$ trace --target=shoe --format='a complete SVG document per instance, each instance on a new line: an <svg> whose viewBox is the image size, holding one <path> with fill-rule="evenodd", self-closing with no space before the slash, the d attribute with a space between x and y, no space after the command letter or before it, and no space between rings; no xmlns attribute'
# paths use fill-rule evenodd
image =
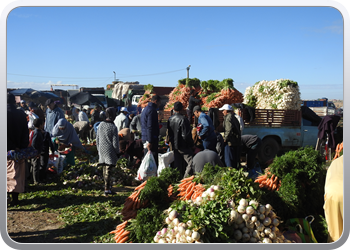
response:
<svg viewBox="0 0 350 250"><path fill-rule="evenodd" d="M104 194L106 196L113 195L116 193L110 190L108 190L106 191L105 189Z"/></svg>

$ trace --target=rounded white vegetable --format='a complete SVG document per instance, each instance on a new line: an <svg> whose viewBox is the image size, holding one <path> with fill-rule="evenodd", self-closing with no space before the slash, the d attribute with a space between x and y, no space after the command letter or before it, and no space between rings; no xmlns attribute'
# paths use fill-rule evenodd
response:
<svg viewBox="0 0 350 250"><path fill-rule="evenodd" d="M272 220L272 224L276 227L280 224L279 220L275 218L275 219Z"/></svg>
<svg viewBox="0 0 350 250"><path fill-rule="evenodd" d="M240 204L237 208L237 211L241 214L245 213L245 206L241 205Z"/></svg>
<svg viewBox="0 0 350 250"><path fill-rule="evenodd" d="M247 200L242 198L239 202L239 205L246 207L248 206L248 201Z"/></svg>
<svg viewBox="0 0 350 250"><path fill-rule="evenodd" d="M215 191L214 190L213 188L212 188L208 188L207 191L209 194Z"/></svg>
<svg viewBox="0 0 350 250"><path fill-rule="evenodd" d="M244 221L241 215L242 214L238 214L237 219L234 221L238 224L240 224Z"/></svg>
<svg viewBox="0 0 350 250"><path fill-rule="evenodd" d="M233 221L237 220L237 219L239 215L240 214L236 213L238 212L232 209L230 213L230 217Z"/></svg>
<svg viewBox="0 0 350 250"><path fill-rule="evenodd" d="M247 222L246 223L246 227L250 229L254 228L255 225L254 222L249 221Z"/></svg>
<svg viewBox="0 0 350 250"><path fill-rule="evenodd" d="M170 218L168 216L165 220L166 224L170 224L171 222Z"/></svg>
<svg viewBox="0 0 350 250"><path fill-rule="evenodd" d="M177 211L176 210L172 210L169 214L169 219L171 220L175 219L178 215Z"/></svg>
<svg viewBox="0 0 350 250"><path fill-rule="evenodd" d="M247 208L246 206L246 214L251 215L255 212L254 208L252 206L248 206Z"/></svg>
<svg viewBox="0 0 350 250"><path fill-rule="evenodd" d="M202 198L204 198L208 196L208 193L207 192L203 192L202 194Z"/></svg>
<svg viewBox="0 0 350 250"><path fill-rule="evenodd" d="M210 192L212 193L209 193L210 198L213 199L216 197L216 196L215 192Z"/></svg>
<svg viewBox="0 0 350 250"><path fill-rule="evenodd" d="M162 239L159 239L158 243L167 243L165 239L161 238Z"/></svg>
<svg viewBox="0 0 350 250"><path fill-rule="evenodd" d="M260 235L262 238L265 237L265 233L263 232L261 232Z"/></svg>
<svg viewBox="0 0 350 250"><path fill-rule="evenodd" d="M272 206L270 204L266 204L265 207L266 211L269 212L272 210Z"/></svg>
<svg viewBox="0 0 350 250"><path fill-rule="evenodd" d="M264 214L266 210L265 207L266 206L260 205L259 208L259 212L262 214Z"/></svg>
<svg viewBox="0 0 350 250"><path fill-rule="evenodd" d="M185 234L185 230L186 230L183 226L179 226L178 228L178 232L180 235L184 235Z"/></svg>
<svg viewBox="0 0 350 250"><path fill-rule="evenodd" d="M220 190L220 186L215 185L213 188L215 190Z"/></svg>
<svg viewBox="0 0 350 250"><path fill-rule="evenodd" d="M266 217L263 222L264 226L269 226L271 223L271 218L270 217Z"/></svg>
<svg viewBox="0 0 350 250"><path fill-rule="evenodd" d="M165 235L167 232L167 228L163 228L161 231L161 235Z"/></svg>
<svg viewBox="0 0 350 250"><path fill-rule="evenodd" d="M192 221L190 220L188 221L186 222L188 223L186 223L188 227L192 227L193 225Z"/></svg>
<svg viewBox="0 0 350 250"><path fill-rule="evenodd" d="M192 235L192 230L187 229L185 232L185 235L188 236Z"/></svg>
<svg viewBox="0 0 350 250"><path fill-rule="evenodd" d="M264 214L260 214L259 216L259 220L263 221L265 219L265 215Z"/></svg>
<svg viewBox="0 0 350 250"><path fill-rule="evenodd" d="M186 240L188 243L192 243L194 241L192 237L190 236L186 236Z"/></svg>
<svg viewBox="0 0 350 250"><path fill-rule="evenodd" d="M155 236L153 240L154 240L154 242L158 243L159 241L159 237L157 236Z"/></svg>
<svg viewBox="0 0 350 250"><path fill-rule="evenodd" d="M250 218L251 217L247 214L242 214L242 218L244 221L248 221Z"/></svg>
<svg viewBox="0 0 350 250"><path fill-rule="evenodd" d="M258 225L256 229L261 232L263 231L265 227L263 226L265 225L261 224L259 226Z"/></svg>
<svg viewBox="0 0 350 250"><path fill-rule="evenodd" d="M243 238L241 237L243 236L241 230L235 230L234 233L234 237L237 241Z"/></svg>
<svg viewBox="0 0 350 250"><path fill-rule="evenodd" d="M162 235L161 231L159 231L155 234L158 236L161 236Z"/></svg>
<svg viewBox="0 0 350 250"><path fill-rule="evenodd" d="M254 224L256 225L254 226L258 226L256 227L260 226L261 222L260 224L260 221L256 221Z"/></svg>
<svg viewBox="0 0 350 250"><path fill-rule="evenodd" d="M268 235L270 239L276 239L276 234L272 232L269 234Z"/></svg>
<svg viewBox="0 0 350 250"><path fill-rule="evenodd" d="M203 202L203 198L200 196L199 195L196 199L196 203L199 205Z"/></svg>
<svg viewBox="0 0 350 250"><path fill-rule="evenodd" d="M252 234L253 237L258 238L259 238L260 234L258 230L254 230Z"/></svg>
<svg viewBox="0 0 350 250"><path fill-rule="evenodd" d="M268 238L264 238L262 242L265 243L272 243L272 241Z"/></svg>
<svg viewBox="0 0 350 250"><path fill-rule="evenodd" d="M245 232L242 236L242 241L244 242L248 242L250 239L250 235L246 233Z"/></svg>
<svg viewBox="0 0 350 250"><path fill-rule="evenodd" d="M276 212L270 211L268 215L271 219L274 219L278 216L274 213Z"/></svg>
<svg viewBox="0 0 350 250"><path fill-rule="evenodd" d="M173 221L174 226L178 226L180 222L178 218L175 218Z"/></svg>
<svg viewBox="0 0 350 250"><path fill-rule="evenodd" d="M235 208L235 204L233 200L231 200L231 202L230 200L228 204L230 208Z"/></svg>
<svg viewBox="0 0 350 250"><path fill-rule="evenodd" d="M257 238L253 237L252 236L249 240L249 243L257 243Z"/></svg>
<svg viewBox="0 0 350 250"><path fill-rule="evenodd" d="M245 223L243 222L237 226L239 227L237 228L241 229L245 227Z"/></svg>
<svg viewBox="0 0 350 250"><path fill-rule="evenodd" d="M257 217L256 216L252 216L251 218L251 222L256 222L257 221Z"/></svg>
<svg viewBox="0 0 350 250"><path fill-rule="evenodd" d="M271 233L272 232L271 228L265 228L264 231L265 234L267 235Z"/></svg>
<svg viewBox="0 0 350 250"><path fill-rule="evenodd" d="M200 234L198 232L194 231L193 232L191 236L193 240L198 241L200 238Z"/></svg>
<svg viewBox="0 0 350 250"><path fill-rule="evenodd" d="M260 204L255 200L251 200L249 203L249 205L257 206Z"/></svg>
<svg viewBox="0 0 350 250"><path fill-rule="evenodd" d="M241 230L243 234L245 234L249 232L249 229L247 227L243 227Z"/></svg>

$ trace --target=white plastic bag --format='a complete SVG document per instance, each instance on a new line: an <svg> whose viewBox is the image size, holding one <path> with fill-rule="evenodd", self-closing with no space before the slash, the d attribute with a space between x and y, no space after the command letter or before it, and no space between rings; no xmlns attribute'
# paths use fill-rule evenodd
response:
<svg viewBox="0 0 350 250"><path fill-rule="evenodd" d="M144 157L142 161L139 169L137 175L138 180L143 181L147 180L149 177L153 176L157 176L157 166L155 160L151 151L148 151L146 155Z"/></svg>
<svg viewBox="0 0 350 250"><path fill-rule="evenodd" d="M57 162L58 162L57 171L58 174L62 173L63 170L65 166L66 155L60 154L58 159Z"/></svg>
<svg viewBox="0 0 350 250"><path fill-rule="evenodd" d="M161 171L165 168L170 167L170 165L174 160L174 153L173 151L169 151L169 152L163 154L159 154L159 158L158 156L159 162L158 171L157 173L159 177Z"/></svg>

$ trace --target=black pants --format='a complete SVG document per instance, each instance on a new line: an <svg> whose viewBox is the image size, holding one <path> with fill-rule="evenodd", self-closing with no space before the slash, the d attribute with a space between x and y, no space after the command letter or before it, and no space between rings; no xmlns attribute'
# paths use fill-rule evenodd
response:
<svg viewBox="0 0 350 250"><path fill-rule="evenodd" d="M47 154L43 153L38 158L36 157L32 159L32 175L34 183L36 183L43 182L46 178L46 170L48 162L49 156L48 152Z"/></svg>
<svg viewBox="0 0 350 250"><path fill-rule="evenodd" d="M261 142L258 143L254 145L249 149L248 150L246 154L247 166L248 169L253 169L255 165L255 160L261 146Z"/></svg>
<svg viewBox="0 0 350 250"><path fill-rule="evenodd" d="M181 179L190 174L190 171L192 167L193 153L192 149L190 148L186 149L174 149L174 168L176 168L180 173L180 177ZM182 164L185 160L186 164Z"/></svg>

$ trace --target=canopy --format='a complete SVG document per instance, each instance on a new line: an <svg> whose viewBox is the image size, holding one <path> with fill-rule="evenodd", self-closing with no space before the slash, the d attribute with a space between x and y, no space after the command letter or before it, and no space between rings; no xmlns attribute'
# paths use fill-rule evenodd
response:
<svg viewBox="0 0 350 250"><path fill-rule="evenodd" d="M73 103L79 105L89 105L95 103L99 104L101 107L105 107L104 106L100 100L96 97L92 95L88 92L78 92L78 93L71 95L69 99L71 103Z"/></svg>

